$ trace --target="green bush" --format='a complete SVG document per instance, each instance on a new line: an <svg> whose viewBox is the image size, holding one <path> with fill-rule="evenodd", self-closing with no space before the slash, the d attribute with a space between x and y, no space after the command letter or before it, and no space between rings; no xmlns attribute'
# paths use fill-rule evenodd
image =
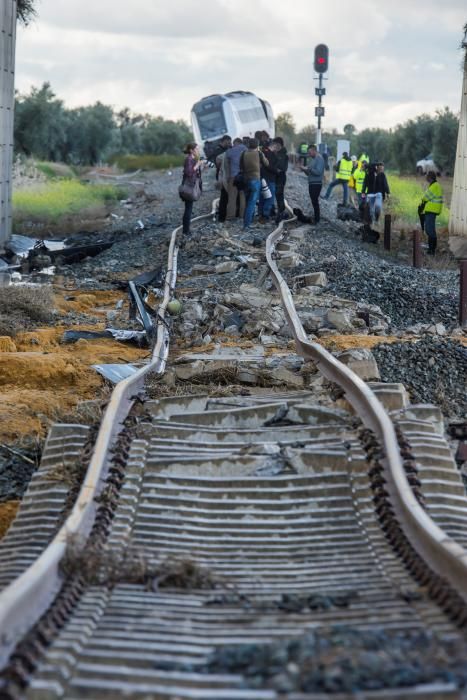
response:
<svg viewBox="0 0 467 700"><path fill-rule="evenodd" d="M183 165L184 159L183 154L177 155L171 155L167 154L155 155L145 154L147 155L118 155L111 158L110 162L115 165L124 172L131 172L139 170L148 171L174 168Z"/></svg>
<svg viewBox="0 0 467 700"><path fill-rule="evenodd" d="M79 213L103 203L117 200L125 197L126 193L123 189L110 185L85 185L76 180L53 180L33 188L18 191L13 194L13 206L15 218L29 218L55 222L63 216Z"/></svg>
<svg viewBox="0 0 467 700"><path fill-rule="evenodd" d="M387 175L389 186L391 192L390 207L392 214L401 219L408 224L417 224L419 220L418 215L418 206L421 201L423 193L426 188L422 187L416 179L402 178L392 175ZM441 213L437 219L438 224L442 226L447 226L449 219L449 209L445 204Z"/></svg>

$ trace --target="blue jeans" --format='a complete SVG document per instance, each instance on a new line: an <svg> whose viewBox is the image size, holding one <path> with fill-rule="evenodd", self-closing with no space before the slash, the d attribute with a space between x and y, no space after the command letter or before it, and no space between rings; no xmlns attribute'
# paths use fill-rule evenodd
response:
<svg viewBox="0 0 467 700"><path fill-rule="evenodd" d="M246 228L250 226L252 222L255 211L256 204L258 200L260 193L261 186L261 182L258 178L258 180L251 180L247 181L247 185L245 193L246 197L246 204L244 216L244 227Z"/></svg>
<svg viewBox="0 0 467 700"><path fill-rule="evenodd" d="M373 194L367 194L367 201L369 205L371 222L380 220L379 219L382 211L383 201L382 197L382 193L377 193Z"/></svg>
<svg viewBox="0 0 467 700"><path fill-rule="evenodd" d="M436 214L432 212L424 213L424 226L425 232L428 238L432 238L436 239Z"/></svg>
<svg viewBox="0 0 467 700"><path fill-rule="evenodd" d="M262 193L260 194L259 209L259 214L265 218L269 218L274 204L275 198L276 188L276 184L275 180L266 180L268 186L273 196L267 199L264 199Z"/></svg>
<svg viewBox="0 0 467 700"><path fill-rule="evenodd" d="M336 179L329 184L324 198L329 199L331 193L334 187L340 184L343 186L343 204L347 206L348 200L348 180Z"/></svg>

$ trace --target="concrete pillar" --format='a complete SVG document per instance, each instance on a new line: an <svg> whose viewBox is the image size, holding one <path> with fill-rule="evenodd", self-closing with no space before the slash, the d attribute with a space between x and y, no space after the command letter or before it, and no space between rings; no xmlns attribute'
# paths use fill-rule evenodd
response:
<svg viewBox="0 0 467 700"><path fill-rule="evenodd" d="M461 107L457 146L453 186L449 225L449 246L455 257L459 259L467 259L467 45L464 66L464 70Z"/></svg>
<svg viewBox="0 0 467 700"><path fill-rule="evenodd" d="M13 139L15 53L17 4L16 0L0 0L0 251L11 235L12 219L12 207L11 203L12 187Z"/></svg>

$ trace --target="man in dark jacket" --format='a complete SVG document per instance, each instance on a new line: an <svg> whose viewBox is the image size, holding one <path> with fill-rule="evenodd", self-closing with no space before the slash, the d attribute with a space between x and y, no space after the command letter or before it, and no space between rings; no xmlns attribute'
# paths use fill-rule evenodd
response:
<svg viewBox="0 0 467 700"><path fill-rule="evenodd" d="M369 207L370 222L378 221L381 215L383 206L383 201L390 195L390 191L386 176L384 172L384 163L380 162L376 163L372 163L367 170L363 184L362 193L366 196L366 200Z"/></svg>
<svg viewBox="0 0 467 700"><path fill-rule="evenodd" d="M289 160L288 154L281 137L277 137L273 139L272 148L275 154L277 171L276 178L276 199L278 210L276 220L278 222L282 219L285 209L284 191L286 183Z"/></svg>
<svg viewBox="0 0 467 700"><path fill-rule="evenodd" d="M232 145L232 138L228 135L224 135L220 140L215 146L211 146L210 152L210 156L206 156L210 162L211 161L215 166L218 157L226 152ZM219 170L216 165L216 181L218 178Z"/></svg>
<svg viewBox="0 0 467 700"><path fill-rule="evenodd" d="M263 131L263 140L261 150L266 160L266 164L262 161L261 168L261 179L265 180L272 196L265 198L262 191L259 202L259 208L260 222L264 223L268 221L271 215L275 200L276 186L276 179L278 172L278 162L276 153L271 147L271 143L267 134Z"/></svg>

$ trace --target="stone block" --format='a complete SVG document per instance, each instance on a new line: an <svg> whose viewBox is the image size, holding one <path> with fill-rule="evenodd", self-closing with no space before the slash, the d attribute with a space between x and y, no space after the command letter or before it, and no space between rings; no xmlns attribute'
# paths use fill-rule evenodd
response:
<svg viewBox="0 0 467 700"><path fill-rule="evenodd" d="M219 263L215 266L215 270L216 274L220 274L233 272L237 270L239 266L238 262L232 261L227 261Z"/></svg>
<svg viewBox="0 0 467 700"><path fill-rule="evenodd" d="M340 331L352 331L354 328L352 322L352 317L351 313L347 310L343 309L329 309L326 314L326 320L331 326Z"/></svg>
<svg viewBox="0 0 467 700"><path fill-rule="evenodd" d="M380 380L380 375L377 363L371 351L364 348L356 348L347 350L336 355L337 359L348 367L363 380Z"/></svg>

